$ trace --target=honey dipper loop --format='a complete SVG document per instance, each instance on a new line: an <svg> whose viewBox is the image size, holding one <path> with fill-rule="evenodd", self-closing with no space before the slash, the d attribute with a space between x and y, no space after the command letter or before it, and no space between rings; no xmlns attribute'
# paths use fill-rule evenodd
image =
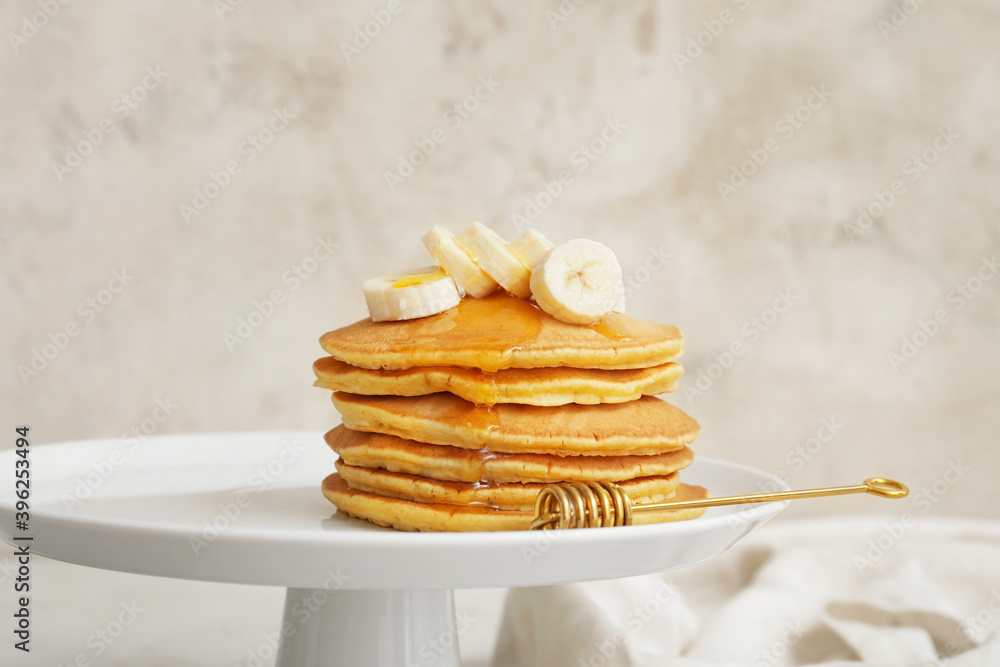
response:
<svg viewBox="0 0 1000 667"><path fill-rule="evenodd" d="M864 483L867 488L867 492L879 496L889 498L901 498L907 496L909 492L908 487L900 482L883 478L868 478Z"/></svg>
<svg viewBox="0 0 1000 667"><path fill-rule="evenodd" d="M880 497L896 499L906 497L910 491L907 486L897 481L883 478L870 478L860 485L713 498L673 502L664 502L633 506L627 494L615 484L608 482L578 482L546 486L540 491L535 504L535 517L529 529L563 529L631 525L634 512L689 509L738 504L862 493L870 493Z"/></svg>

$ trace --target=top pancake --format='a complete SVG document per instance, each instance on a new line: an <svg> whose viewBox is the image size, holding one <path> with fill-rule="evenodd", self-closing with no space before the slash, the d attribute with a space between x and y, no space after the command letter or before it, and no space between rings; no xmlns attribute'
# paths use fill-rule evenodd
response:
<svg viewBox="0 0 1000 667"><path fill-rule="evenodd" d="M319 339L323 349L332 356L351 365L371 369L403 369L418 366L458 366L492 372L509 368L564 367L610 369L644 368L664 364L680 356L683 350L683 339L677 327L649 323L614 313L604 323L591 327L564 323L550 316L530 301L499 292L482 299L467 297L456 307L434 316L398 322L373 322L367 319L325 334Z"/></svg>

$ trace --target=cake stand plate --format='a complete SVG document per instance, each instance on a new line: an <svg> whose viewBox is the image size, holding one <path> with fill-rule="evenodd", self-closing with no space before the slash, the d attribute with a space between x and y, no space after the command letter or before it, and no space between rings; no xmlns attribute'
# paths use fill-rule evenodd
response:
<svg viewBox="0 0 1000 667"><path fill-rule="evenodd" d="M0 489L0 538L9 543L30 536L31 552L62 561L105 569L194 580L287 586L283 625L273 635L280 667L435 665L453 667L459 663L452 594L454 588L534 586L632 576L684 567L721 555L786 506L788 501L711 509L700 519L684 522L583 530L488 533L404 533L341 515L320 493L320 481L334 470L335 456L317 432L256 432L153 436L143 441L111 439L31 446L31 487L29 531L15 530L15 496L10 484ZM684 482L706 486L713 496L751 493L776 484L771 475L739 465L701 458L682 473ZM0 452L0 470L14 470L14 451Z"/></svg>

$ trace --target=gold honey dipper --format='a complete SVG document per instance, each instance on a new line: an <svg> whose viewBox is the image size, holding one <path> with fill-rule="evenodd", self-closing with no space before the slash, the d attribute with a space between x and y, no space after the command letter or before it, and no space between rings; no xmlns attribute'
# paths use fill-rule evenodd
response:
<svg viewBox="0 0 1000 667"><path fill-rule="evenodd" d="M910 491L907 486L897 481L881 478L869 478L859 485L722 497L694 500L653 503L633 506L627 493L612 482L577 482L545 486L538 494L535 505L534 517L529 529L564 529L631 525L633 514L637 512L690 509L729 505L862 493L870 493L877 496L896 499L906 497Z"/></svg>

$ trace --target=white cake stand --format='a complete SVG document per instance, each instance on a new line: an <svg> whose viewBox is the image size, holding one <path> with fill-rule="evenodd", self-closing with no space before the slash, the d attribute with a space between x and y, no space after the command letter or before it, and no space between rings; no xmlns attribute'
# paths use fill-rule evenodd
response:
<svg viewBox="0 0 1000 667"><path fill-rule="evenodd" d="M31 535L33 553L64 561L104 569L185 579L287 586L283 625L273 636L279 667L435 665L453 667L460 665L451 589L477 587L522 587L632 576L683 567L718 556L740 542L750 531L783 509L788 501L714 509L695 521L642 526L564 531L488 533L407 533L381 528L338 514L319 491L320 481L333 470L335 457L317 432L275 432L155 436L134 447L116 438L31 447L32 486L30 528L26 533L15 529L13 488L7 483L0 492L0 538L13 545L13 537ZM682 474L686 482L706 486L714 496L758 492L762 483L775 484L770 475L738 465L701 458ZM14 451L0 452L0 470L14 471Z"/></svg>

